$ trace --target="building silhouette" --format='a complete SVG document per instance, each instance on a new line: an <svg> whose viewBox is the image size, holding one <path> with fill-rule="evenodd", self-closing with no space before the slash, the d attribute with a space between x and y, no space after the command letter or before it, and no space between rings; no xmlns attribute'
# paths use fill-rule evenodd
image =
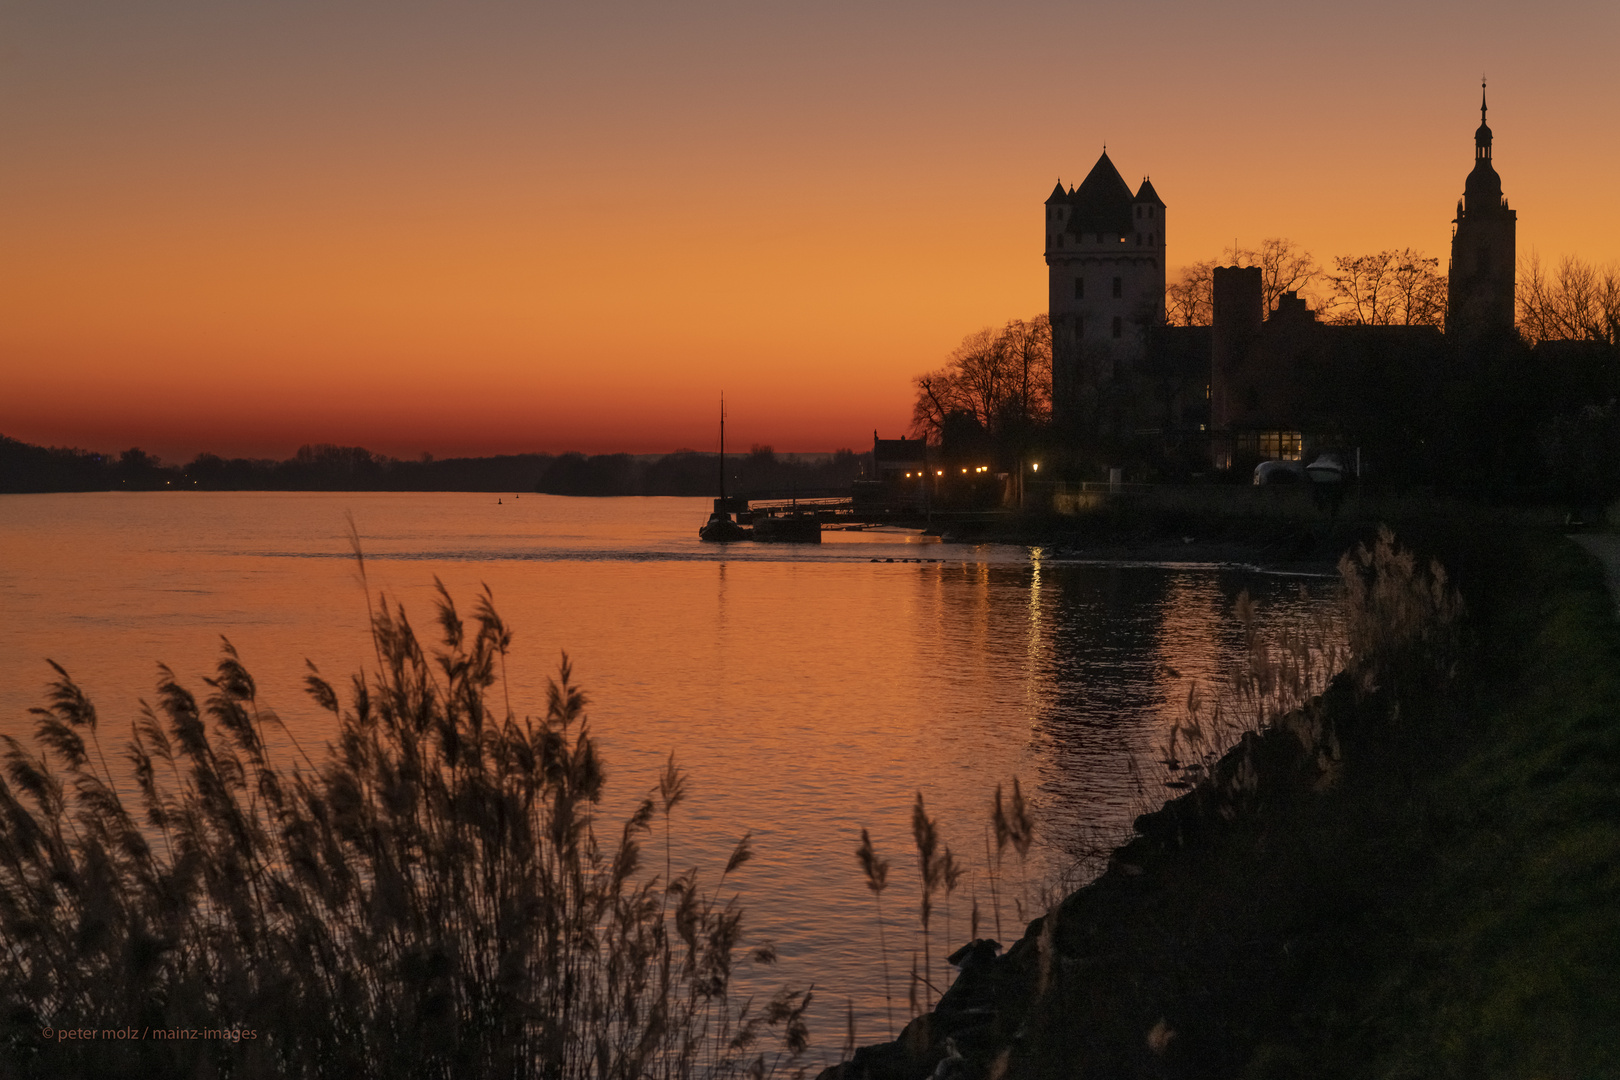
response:
<svg viewBox="0 0 1620 1080"><path fill-rule="evenodd" d="M1165 325L1165 205L1146 179L1134 197L1105 152L1077 189L1055 188L1045 204L1049 305L1053 337L1053 417L1060 432L1076 444L1109 449L1130 460L1156 459L1173 468L1247 468L1263 458L1305 458L1320 450L1362 447L1385 463L1424 454L1429 429L1424 410L1442 388L1448 359L1470 343L1513 336L1516 213L1508 208L1492 159L1492 137L1482 101L1473 168L1458 206L1449 279L1446 332L1431 326L1329 325L1297 293L1285 292L1268 312L1259 267L1216 267L1213 272L1213 309L1210 327Z"/></svg>
<svg viewBox="0 0 1620 1080"><path fill-rule="evenodd" d="M1165 204L1145 178L1134 195L1105 150L1080 185L1065 191L1060 179L1045 203L1045 257L1049 270L1049 313L1053 332L1053 417L1060 426L1118 434L1131 430L1151 331L1165 322Z"/></svg>
<svg viewBox="0 0 1620 1080"><path fill-rule="evenodd" d="M1502 193L1501 181L1492 163L1492 132L1486 121L1485 85L1482 81L1481 122L1475 134L1475 163L1465 182L1464 196L1457 204L1449 269L1447 323L1449 333L1465 338L1511 334L1515 315L1516 216Z"/></svg>

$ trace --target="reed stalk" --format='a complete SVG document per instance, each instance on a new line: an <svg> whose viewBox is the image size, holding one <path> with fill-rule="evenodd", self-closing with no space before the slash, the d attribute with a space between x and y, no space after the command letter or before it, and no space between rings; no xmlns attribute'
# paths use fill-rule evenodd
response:
<svg viewBox="0 0 1620 1080"><path fill-rule="evenodd" d="M888 882L889 863L877 856L867 829L862 828L861 843L856 853L857 858L876 904L880 939L880 951L883 967L887 1017L891 1038L895 1033L893 1014L892 990L881 902L881 894Z"/></svg>
<svg viewBox="0 0 1620 1080"><path fill-rule="evenodd" d="M566 655L537 718L514 711L505 671L511 636L486 588L465 621L440 584L435 651L425 650L401 606L370 592L354 537L370 618L375 670L355 675L343 695L310 664L305 687L333 726L326 756L314 762L269 708L228 640L201 702L163 667L153 705L143 702L124 751L133 782L128 804L102 750L95 707L59 665L30 746L5 737L0 802L0 1053L17 1075L271 1075L298 1077L541 1077L575 1080L760 1076L791 1069L806 1048L808 992L781 991L762 1004L732 1000L737 963L773 961L769 947L743 951L743 913L725 883L752 855L746 835L712 887L694 870L672 879L672 817L687 784L672 757L657 788L606 838L597 823L606 774ZM224 1031L197 1041L46 1040L44 1029ZM642 873L642 845L656 811L664 814L666 870L662 878ZM295 758L276 762L266 733L286 732Z"/></svg>
<svg viewBox="0 0 1620 1080"><path fill-rule="evenodd" d="M939 839L935 822L927 816L922 795L918 790L913 809L913 836L917 850L920 880L919 917L922 931L924 950L924 973L927 978L932 978L931 955L931 919L933 895L940 886L942 874L942 858L939 848ZM914 964L913 978L917 977Z"/></svg>

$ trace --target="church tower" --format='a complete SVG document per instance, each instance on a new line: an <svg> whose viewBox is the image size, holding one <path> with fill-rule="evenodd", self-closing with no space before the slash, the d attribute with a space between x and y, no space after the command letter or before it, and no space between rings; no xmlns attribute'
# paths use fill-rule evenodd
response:
<svg viewBox="0 0 1620 1080"><path fill-rule="evenodd" d="M1053 411L1056 424L1097 434L1122 434L1130 429L1139 389L1137 376L1150 328L1164 323L1165 261L1165 204L1146 178L1134 194L1104 151L1080 186L1065 191L1060 181L1045 203L1045 258L1049 268L1049 308L1053 345Z"/></svg>
<svg viewBox="0 0 1620 1080"><path fill-rule="evenodd" d="M1448 337L1470 338L1511 333L1515 319L1516 212L1509 208L1492 161L1492 133L1486 121L1485 85L1482 81L1481 123L1475 134L1475 163L1465 182L1465 192L1457 207L1449 270L1447 328Z"/></svg>

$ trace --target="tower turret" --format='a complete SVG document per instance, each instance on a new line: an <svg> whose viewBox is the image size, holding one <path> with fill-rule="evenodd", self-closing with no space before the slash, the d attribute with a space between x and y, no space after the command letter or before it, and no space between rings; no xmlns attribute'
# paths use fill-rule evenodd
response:
<svg viewBox="0 0 1620 1080"><path fill-rule="evenodd" d="M1150 327L1164 323L1165 251L1164 202L1146 180L1134 195L1104 150L1080 185L1064 193L1061 182L1046 201L1046 260L1049 267L1049 310L1053 339L1053 412L1058 424L1099 434L1131 431L1138 369Z"/></svg>
<svg viewBox="0 0 1620 1080"><path fill-rule="evenodd" d="M1449 269L1447 334L1463 338L1511 333L1515 321L1516 212L1509 208L1493 163L1493 134L1488 124L1485 84L1482 80L1481 123L1475 133L1474 167L1466 179L1463 198L1458 203Z"/></svg>

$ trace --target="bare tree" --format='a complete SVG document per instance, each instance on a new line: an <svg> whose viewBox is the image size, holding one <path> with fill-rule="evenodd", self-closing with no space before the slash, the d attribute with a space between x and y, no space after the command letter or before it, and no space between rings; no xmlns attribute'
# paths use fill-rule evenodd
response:
<svg viewBox="0 0 1620 1080"><path fill-rule="evenodd" d="M1216 266L1260 267L1262 273L1262 300L1267 314L1275 309L1280 298L1286 292L1306 293L1318 308L1321 301L1309 292L1322 274L1312 255L1285 238L1267 238L1256 249L1232 245L1223 250L1221 259L1196 262L1184 268L1179 279L1166 288L1166 307L1170 323L1178 325L1209 325L1213 319L1213 271Z"/></svg>
<svg viewBox="0 0 1620 1080"><path fill-rule="evenodd" d="M1212 323L1213 309L1213 270L1216 265L1215 260L1204 260L1184 267L1179 278L1166 288L1166 309L1171 325L1204 326Z"/></svg>
<svg viewBox="0 0 1620 1080"><path fill-rule="evenodd" d="M1437 271L1438 259L1425 256L1410 248L1385 250L1374 254L1337 256L1334 260L1334 271L1328 275L1331 299L1326 308L1328 320L1341 325L1443 325L1446 287L1446 281Z"/></svg>
<svg viewBox="0 0 1620 1080"><path fill-rule="evenodd" d="M1275 309L1284 292L1308 293L1322 273L1313 256L1286 238L1269 238L1261 241L1259 248L1228 247L1223 253L1228 265L1241 266L1259 266L1262 272L1262 295L1264 310L1268 314Z"/></svg>
<svg viewBox="0 0 1620 1080"><path fill-rule="evenodd" d="M988 432L998 433L1047 421L1050 413L1051 368L1051 332L1048 317L1043 314L1028 320L1014 319L999 330L987 327L966 336L941 369L915 377L916 394L912 430L921 437L937 439L948 415L967 412Z"/></svg>
<svg viewBox="0 0 1620 1080"><path fill-rule="evenodd" d="M1519 328L1523 338L1532 343L1549 340L1588 340L1620 345L1620 265L1595 266L1572 256L1562 257L1556 271L1550 274L1544 270L1537 253L1533 252L1519 267L1517 295Z"/></svg>
<svg viewBox="0 0 1620 1080"><path fill-rule="evenodd" d="M1447 279L1438 272L1439 258L1422 255L1409 247L1397 253L1392 275L1392 284L1400 322L1405 325L1420 325L1444 328L1447 302Z"/></svg>
<svg viewBox="0 0 1620 1080"><path fill-rule="evenodd" d="M1387 325L1390 321L1393 288L1391 278L1392 252L1385 251L1376 254L1334 257L1334 271L1327 276L1333 299L1331 321L1343 325Z"/></svg>

